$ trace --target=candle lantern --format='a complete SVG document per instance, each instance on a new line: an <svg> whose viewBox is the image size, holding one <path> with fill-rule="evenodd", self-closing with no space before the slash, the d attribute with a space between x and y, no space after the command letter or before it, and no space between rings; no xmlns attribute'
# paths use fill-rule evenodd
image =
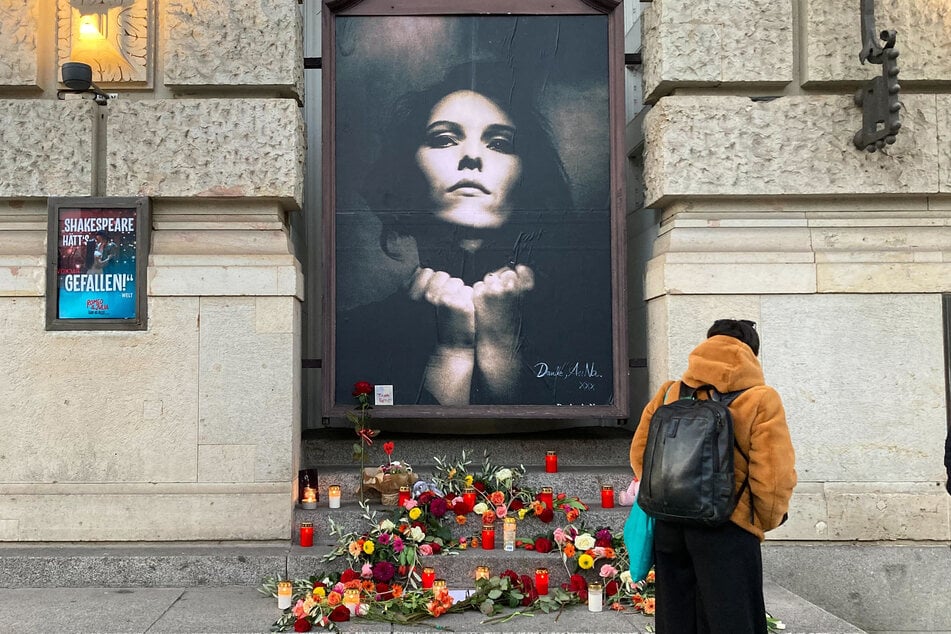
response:
<svg viewBox="0 0 951 634"><path fill-rule="evenodd" d="M542 487L541 491L538 495L538 501L542 502L548 508L553 510L553 491L551 487Z"/></svg>
<svg viewBox="0 0 951 634"><path fill-rule="evenodd" d="M313 522L301 522L299 530L300 539L299 539L301 547L312 547L313 545L314 531Z"/></svg>
<svg viewBox="0 0 951 634"><path fill-rule="evenodd" d="M402 507L410 498L410 490L409 486L400 486L398 494L398 506Z"/></svg>
<svg viewBox="0 0 951 634"><path fill-rule="evenodd" d="M603 607L603 599L602 592L603 588L601 584L596 582L588 584L588 610L592 612L601 612Z"/></svg>
<svg viewBox="0 0 951 634"><path fill-rule="evenodd" d="M495 548L495 529L493 524L483 524L481 538L482 548L486 550L491 550Z"/></svg>
<svg viewBox="0 0 951 634"><path fill-rule="evenodd" d="M421 583L423 589L431 589L433 586L435 578L435 572L433 568L429 567L424 567L421 576Z"/></svg>
<svg viewBox="0 0 951 634"><path fill-rule="evenodd" d="M292 603L292 582L288 581L278 581L277 586L277 592L278 608L283 610L291 607Z"/></svg>
<svg viewBox="0 0 951 634"><path fill-rule="evenodd" d="M360 589L351 588L345 590L342 602L348 609L353 616L356 612L356 609L360 602Z"/></svg>
<svg viewBox="0 0 951 634"><path fill-rule="evenodd" d="M548 473L556 473L558 470L558 462L557 453L554 451L547 451L545 458L545 471Z"/></svg>
<svg viewBox="0 0 951 634"><path fill-rule="evenodd" d="M602 508L614 508L614 491L612 486L608 485L601 486L601 504Z"/></svg>
<svg viewBox="0 0 951 634"><path fill-rule="evenodd" d="M550 574L548 568L537 568L535 571L535 587L539 595L547 595L549 592L549 582Z"/></svg>
<svg viewBox="0 0 951 634"><path fill-rule="evenodd" d="M432 587L434 593L438 593L441 591L447 591L447 583L445 579L434 579Z"/></svg>
<svg viewBox="0 0 951 634"><path fill-rule="evenodd" d="M307 509L317 509L317 490L311 487L305 487L302 492L301 503L302 508Z"/></svg>
<svg viewBox="0 0 951 634"><path fill-rule="evenodd" d="M471 513L476 503L476 491L474 487L466 487L464 490L462 497L463 497L463 502L466 509L466 513Z"/></svg>
<svg viewBox="0 0 951 634"><path fill-rule="evenodd" d="M475 579L478 580L483 579L488 580L490 577L490 567L483 565L481 565L476 568L475 575Z"/></svg>
<svg viewBox="0 0 951 634"><path fill-rule="evenodd" d="M503 525L503 550L511 552L515 550L516 532L516 519L513 517L505 517Z"/></svg>
<svg viewBox="0 0 951 634"><path fill-rule="evenodd" d="M328 504L329 508L339 509L341 505L341 487L338 485L330 485L328 488Z"/></svg>

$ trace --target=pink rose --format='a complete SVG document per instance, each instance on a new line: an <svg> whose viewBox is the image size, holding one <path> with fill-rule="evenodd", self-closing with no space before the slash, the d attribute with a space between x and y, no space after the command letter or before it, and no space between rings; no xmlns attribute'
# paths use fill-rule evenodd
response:
<svg viewBox="0 0 951 634"><path fill-rule="evenodd" d="M428 544L421 544L418 549L420 554L424 556L429 556L433 554L432 547Z"/></svg>
<svg viewBox="0 0 951 634"><path fill-rule="evenodd" d="M361 568L361 577L365 579L370 579L373 575L372 566L368 563L364 563Z"/></svg>

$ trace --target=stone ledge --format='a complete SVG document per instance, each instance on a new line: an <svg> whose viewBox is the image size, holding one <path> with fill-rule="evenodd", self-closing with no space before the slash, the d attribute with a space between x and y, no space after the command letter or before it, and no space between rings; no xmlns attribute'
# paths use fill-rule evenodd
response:
<svg viewBox="0 0 951 634"><path fill-rule="evenodd" d="M37 41L39 0L22 0L5 3L0 18L0 87L34 87L38 86L37 67Z"/></svg>

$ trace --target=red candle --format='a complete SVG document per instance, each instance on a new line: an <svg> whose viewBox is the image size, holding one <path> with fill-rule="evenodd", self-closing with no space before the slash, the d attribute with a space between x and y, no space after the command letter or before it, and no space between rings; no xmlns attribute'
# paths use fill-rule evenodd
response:
<svg viewBox="0 0 951 634"><path fill-rule="evenodd" d="M553 492L551 487L543 487L538 495L538 501L542 502L548 509L553 509Z"/></svg>
<svg viewBox="0 0 951 634"><path fill-rule="evenodd" d="M535 570L535 584L536 590L539 595L547 595L549 592L549 570L546 568L539 568Z"/></svg>
<svg viewBox="0 0 951 634"><path fill-rule="evenodd" d="M495 530L493 524L483 524L481 541L482 543L482 548L486 550L491 550L495 548Z"/></svg>
<svg viewBox="0 0 951 634"><path fill-rule="evenodd" d="M312 547L313 545L314 530L312 522L301 522L300 527L300 546L305 547Z"/></svg>
<svg viewBox="0 0 951 634"><path fill-rule="evenodd" d="M398 506L403 506L410 498L410 488L407 486L401 486L399 490L398 497Z"/></svg>
<svg viewBox="0 0 951 634"><path fill-rule="evenodd" d="M609 485L604 485L601 489L601 504L602 508L614 508L614 494L613 487Z"/></svg>
<svg viewBox="0 0 951 634"><path fill-rule="evenodd" d="M422 589L432 589L435 578L435 572L433 568L429 567L424 567L422 573L421 577L422 583Z"/></svg>
<svg viewBox="0 0 951 634"><path fill-rule="evenodd" d="M471 487L466 487L462 495L464 504L466 508L466 513L471 513L476 503L476 492L475 488Z"/></svg>
<svg viewBox="0 0 951 634"><path fill-rule="evenodd" d="M558 470L558 460L557 455L555 451L547 451L545 458L545 471L548 473L556 473Z"/></svg>

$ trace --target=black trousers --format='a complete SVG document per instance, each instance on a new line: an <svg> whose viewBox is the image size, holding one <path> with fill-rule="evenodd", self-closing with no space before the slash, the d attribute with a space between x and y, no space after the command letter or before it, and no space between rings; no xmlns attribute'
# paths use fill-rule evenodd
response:
<svg viewBox="0 0 951 634"><path fill-rule="evenodd" d="M763 592L762 555L758 538L730 522L714 528L685 526L659 520L655 522L654 545L656 581L656 625L658 634L766 634L767 628Z"/></svg>

